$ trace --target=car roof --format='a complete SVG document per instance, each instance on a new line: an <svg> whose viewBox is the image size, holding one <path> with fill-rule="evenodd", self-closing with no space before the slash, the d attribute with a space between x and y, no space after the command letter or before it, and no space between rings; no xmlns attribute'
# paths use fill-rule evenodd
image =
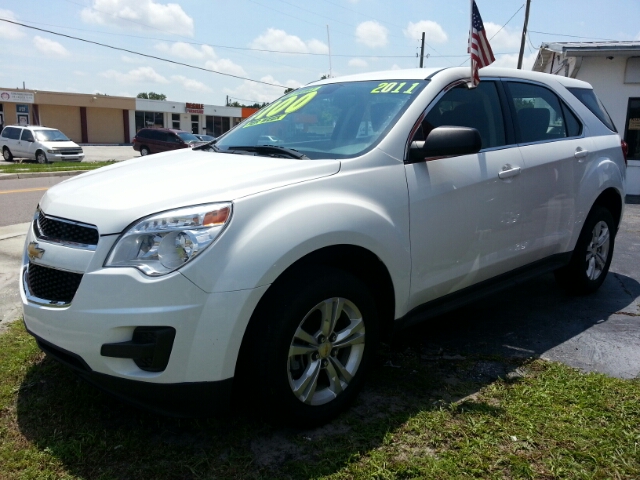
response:
<svg viewBox="0 0 640 480"><path fill-rule="evenodd" d="M16 124L12 125L5 125L5 127L26 128L34 130L59 130L59 129L48 127L36 125L23 125Z"/></svg>
<svg viewBox="0 0 640 480"><path fill-rule="evenodd" d="M446 68L420 68L371 72L326 79L311 83L315 85L353 81L397 80L418 80L431 79L437 77L451 77L451 81L470 77L470 67L448 67ZM566 87L585 88L593 88L586 82L571 78L539 72L510 68L490 67L479 69L480 78L500 77L521 79L549 83L557 82Z"/></svg>

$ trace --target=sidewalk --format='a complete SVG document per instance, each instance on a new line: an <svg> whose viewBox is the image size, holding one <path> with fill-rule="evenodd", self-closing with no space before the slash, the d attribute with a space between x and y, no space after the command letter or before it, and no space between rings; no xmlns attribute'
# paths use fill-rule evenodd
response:
<svg viewBox="0 0 640 480"><path fill-rule="evenodd" d="M21 264L22 252L26 234L28 228L31 223L24 223L15 225L0 227L0 333L5 328L7 324L20 318L22 314L22 308L19 293L19 272Z"/></svg>

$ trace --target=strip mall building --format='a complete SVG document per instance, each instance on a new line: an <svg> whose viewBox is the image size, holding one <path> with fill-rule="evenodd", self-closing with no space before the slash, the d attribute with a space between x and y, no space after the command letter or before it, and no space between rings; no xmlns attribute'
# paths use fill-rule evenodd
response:
<svg viewBox="0 0 640 480"><path fill-rule="evenodd" d="M141 127L158 127L173 128L201 134L219 136L256 111L256 109L154 100L112 96L0 88L0 126L16 124L40 125L59 129L75 142L85 144L128 144Z"/></svg>

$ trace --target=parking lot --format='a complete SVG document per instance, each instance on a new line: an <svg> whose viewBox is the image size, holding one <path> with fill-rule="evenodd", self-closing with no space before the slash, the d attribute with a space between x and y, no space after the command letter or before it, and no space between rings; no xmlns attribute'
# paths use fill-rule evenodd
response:
<svg viewBox="0 0 640 480"><path fill-rule="evenodd" d="M88 162L108 161L112 160L119 161L126 160L131 158L140 156L139 152L136 152L131 145L82 145L85 156L83 161ZM5 165L11 164L14 162L6 162L0 158L0 165L4 164Z"/></svg>

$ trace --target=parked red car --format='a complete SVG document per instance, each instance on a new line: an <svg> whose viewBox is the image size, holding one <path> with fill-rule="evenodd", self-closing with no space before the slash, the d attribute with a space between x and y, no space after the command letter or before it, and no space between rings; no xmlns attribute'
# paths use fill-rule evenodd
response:
<svg viewBox="0 0 640 480"><path fill-rule="evenodd" d="M136 135L133 140L133 146L134 150L139 151L142 157L150 154L190 147L200 144L205 143L193 134L188 132L179 130L162 128L142 128Z"/></svg>

